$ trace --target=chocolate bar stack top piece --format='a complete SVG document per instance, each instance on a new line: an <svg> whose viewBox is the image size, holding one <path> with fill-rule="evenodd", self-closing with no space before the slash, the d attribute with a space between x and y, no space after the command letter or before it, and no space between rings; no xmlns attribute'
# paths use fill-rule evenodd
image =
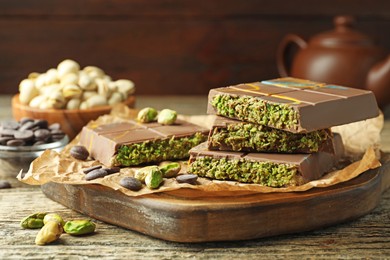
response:
<svg viewBox="0 0 390 260"><path fill-rule="evenodd" d="M85 146L89 152L91 157L108 166L133 166L146 163L155 163L167 160L184 159L189 157L188 151L193 147L203 142L207 139L208 129L193 124L182 120L176 120L176 123L172 125L162 125L156 122L150 123L141 123L131 120L124 122L100 125L96 126L92 125L86 126L82 129L80 136L80 144Z"/></svg>
<svg viewBox="0 0 390 260"><path fill-rule="evenodd" d="M317 179L332 168L339 159L343 151L341 136L331 133L330 127L375 117L380 113L373 92L293 78L280 78L275 79L221 88L211 89L209 93L208 108L207 113L217 115L209 135L207 143L191 149L190 154L190 172L203 176L216 179L253 183L275 187L282 187L298 185Z"/></svg>
<svg viewBox="0 0 390 260"><path fill-rule="evenodd" d="M371 91L356 89L340 86L292 78L281 78L277 79L251 83L241 84L234 86L212 89L209 91L209 99L208 114L216 114L226 117L259 124L296 133L303 132L309 132L334 126L353 122L375 117L379 115L379 110L374 95Z"/></svg>

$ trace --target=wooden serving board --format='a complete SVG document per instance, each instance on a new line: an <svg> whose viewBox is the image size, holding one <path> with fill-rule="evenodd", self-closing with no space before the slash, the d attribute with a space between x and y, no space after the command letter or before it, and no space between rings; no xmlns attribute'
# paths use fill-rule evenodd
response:
<svg viewBox="0 0 390 260"><path fill-rule="evenodd" d="M171 192L157 193L141 197L129 197L118 191L99 185L70 185L55 183L49 183L42 185L42 190L46 196L72 209L99 220L146 234L161 239L180 242L196 242L242 240L306 231L320 228L355 219L368 213L376 207L381 199L381 195L390 185L390 160L386 160L381 167L374 170L370 170L347 182L324 188L315 188L305 192L232 194L232 196L220 196L189 189L183 189Z"/></svg>

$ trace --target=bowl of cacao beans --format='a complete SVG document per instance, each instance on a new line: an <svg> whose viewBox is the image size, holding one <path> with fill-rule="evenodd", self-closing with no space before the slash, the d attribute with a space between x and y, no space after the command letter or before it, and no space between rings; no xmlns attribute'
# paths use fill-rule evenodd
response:
<svg viewBox="0 0 390 260"><path fill-rule="evenodd" d="M79 133L84 125L102 115L110 113L113 106L119 103L123 104L131 108L135 106L135 87L133 81L126 79L122 79L114 80L101 69L95 66L87 66L82 69L76 61L69 59L61 61L56 67L50 69L43 73L33 72L20 82L19 87L19 93L12 98L12 110L14 119L19 120L25 117L48 120L49 124L56 123L60 123L63 130L71 140Z"/></svg>
<svg viewBox="0 0 390 260"><path fill-rule="evenodd" d="M16 176L20 171L27 172L30 166L31 162L41 155L46 150L51 149L60 152L69 142L69 138L62 130L59 123L49 124L47 120L41 119L24 118L19 121L9 120L0 122L0 170L2 175L12 176Z"/></svg>

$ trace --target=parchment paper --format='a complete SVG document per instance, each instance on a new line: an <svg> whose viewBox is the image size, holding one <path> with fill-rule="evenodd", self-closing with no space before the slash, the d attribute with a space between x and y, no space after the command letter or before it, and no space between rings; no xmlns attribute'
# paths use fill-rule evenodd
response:
<svg viewBox="0 0 390 260"><path fill-rule="evenodd" d="M131 191L124 188L119 185L120 179L126 176L132 176L138 167L132 167L122 168L120 172L102 178L89 181L84 180L85 175L82 171L83 168L87 168L96 165L100 165L99 161L91 160L83 161L77 160L70 156L69 152L70 148L78 143L79 136L66 146L64 150L60 153L50 150L45 151L41 156L34 160L31 164L28 172L23 176L21 171L17 177L22 182L33 185L40 185L50 182L85 185L88 184L100 184L116 190L118 190L129 196L139 196L159 192L164 192L186 188L202 191L225 196L226 195L244 192L260 192L264 193L277 192L299 192L308 190L315 187L326 187L350 180L356 177L367 170L376 168L380 166L378 144L380 140L380 132L383 126L383 116L382 114L376 118L338 127L332 130L339 132L342 136L344 142L346 153L344 160L345 167L335 170L323 176L321 179L310 182L300 186L283 188L272 188L263 186L256 184L245 184L232 181L222 181L212 180L205 178L198 178L198 185L184 184L180 184L173 178L165 179L163 184L160 188L152 190L145 187L138 191ZM135 117L137 111L118 105L112 110L111 114L102 116L88 124L101 124L126 120ZM214 117L210 115L188 116L180 115L181 118L208 128L210 128ZM181 161L182 168L181 172L185 174L187 167L187 161Z"/></svg>

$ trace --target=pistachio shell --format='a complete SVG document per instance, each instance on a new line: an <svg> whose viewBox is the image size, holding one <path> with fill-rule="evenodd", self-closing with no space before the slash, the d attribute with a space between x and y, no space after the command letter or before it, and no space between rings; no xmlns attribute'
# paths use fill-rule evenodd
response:
<svg viewBox="0 0 390 260"><path fill-rule="evenodd" d="M35 97L29 102L29 106L33 108L39 108L41 104L46 103L47 97L48 96L43 95L39 95Z"/></svg>
<svg viewBox="0 0 390 260"><path fill-rule="evenodd" d="M36 72L31 72L30 74L29 72L28 79L35 79L41 74Z"/></svg>
<svg viewBox="0 0 390 260"><path fill-rule="evenodd" d="M84 102L81 102L79 109L84 110L89 108L87 101L82 101Z"/></svg>
<svg viewBox="0 0 390 260"><path fill-rule="evenodd" d="M81 100L77 98L72 98L74 99L71 99L67 102L66 109L79 109L81 102Z"/></svg>
<svg viewBox="0 0 390 260"><path fill-rule="evenodd" d="M49 108L57 108L55 109L63 108L65 105L65 99L62 93L63 92L58 91L54 91L56 92L53 92L49 95L47 100L47 104Z"/></svg>
<svg viewBox="0 0 390 260"><path fill-rule="evenodd" d="M107 101L106 97L105 97L101 95L95 95L93 96L87 100L86 101L88 105L88 108L91 108L99 106L103 106L108 104Z"/></svg>
<svg viewBox="0 0 390 260"><path fill-rule="evenodd" d="M110 88L108 83L107 80L101 79L96 79L97 89L98 94L107 98L111 96L112 92L111 88Z"/></svg>
<svg viewBox="0 0 390 260"><path fill-rule="evenodd" d="M119 103L123 101L123 96L122 94L118 92L114 92L109 99L108 102L109 105L113 105Z"/></svg>
<svg viewBox="0 0 390 260"><path fill-rule="evenodd" d="M53 69L49 69L45 74L45 79L44 81L45 85L49 85L54 84L59 82L58 73L56 69L52 68Z"/></svg>
<svg viewBox="0 0 390 260"><path fill-rule="evenodd" d="M35 96L39 95L39 91L36 89L34 81L30 79L25 79L21 81L19 85L19 93L20 91L19 99L22 104L28 104Z"/></svg>
<svg viewBox="0 0 390 260"><path fill-rule="evenodd" d="M103 78L105 74L105 72L101 69L95 66L87 66L82 70L85 72L92 78Z"/></svg>
<svg viewBox="0 0 390 260"><path fill-rule="evenodd" d="M83 92L82 91L80 87L74 84L70 84L63 87L62 91L64 98L72 99L73 98L80 98Z"/></svg>
<svg viewBox="0 0 390 260"><path fill-rule="evenodd" d="M127 95L133 94L135 90L135 86L133 82L129 80L125 79L120 79L116 81L115 82L117 86L117 89L118 91L126 94Z"/></svg>
<svg viewBox="0 0 390 260"><path fill-rule="evenodd" d="M46 85L45 80L46 82L46 74L44 73L39 75L38 75L36 79L35 80L35 86L39 89L45 86Z"/></svg>
<svg viewBox="0 0 390 260"><path fill-rule="evenodd" d="M57 67L58 73L59 78L62 78L64 75L72 73L78 73L78 72L80 69L80 65L76 62L73 60L67 59L59 63Z"/></svg>
<svg viewBox="0 0 390 260"><path fill-rule="evenodd" d="M79 77L78 84L83 90L95 90L96 88L96 83L94 81L86 72L82 71L79 73Z"/></svg>
<svg viewBox="0 0 390 260"><path fill-rule="evenodd" d="M61 85L66 86L64 85L74 84L74 85L78 84L79 77L78 74L74 73L70 73L68 74L67 74L62 77L61 78Z"/></svg>
<svg viewBox="0 0 390 260"><path fill-rule="evenodd" d="M85 101L92 97L93 96L98 95L96 91L84 91L81 99L84 101Z"/></svg>

